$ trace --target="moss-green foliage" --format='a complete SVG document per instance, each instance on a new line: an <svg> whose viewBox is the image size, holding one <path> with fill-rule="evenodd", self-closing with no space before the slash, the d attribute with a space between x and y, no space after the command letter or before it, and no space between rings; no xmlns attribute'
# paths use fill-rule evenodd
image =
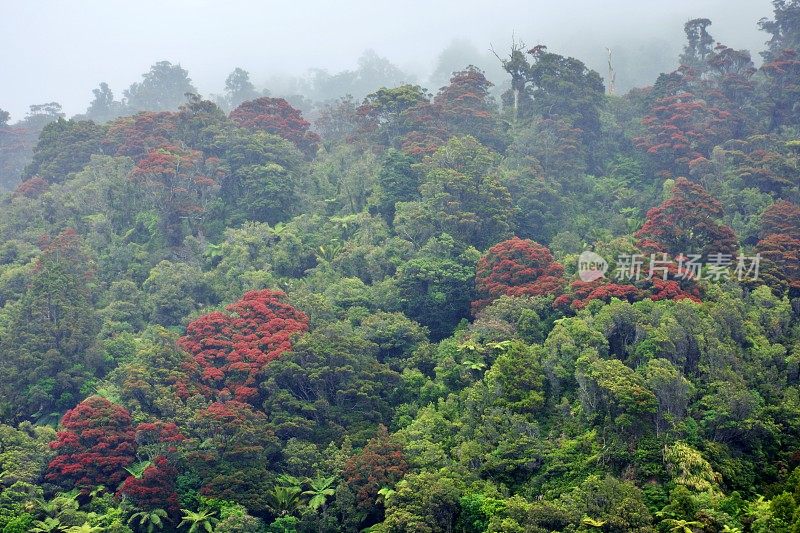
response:
<svg viewBox="0 0 800 533"><path fill-rule="evenodd" d="M26 172L30 179L0 199L0 532L134 531L301 532L395 532L464 533L800 531L800 316L798 189L797 66L781 53L781 43L800 43L800 30L786 2L776 2L776 22L761 22L774 37L759 75L745 53L722 47L702 52L704 20L687 24L691 68L660 76L651 90L605 96L600 77L579 61L540 47L500 55L513 84L498 110L483 74L473 67L457 72L435 98L417 85L369 87L363 103L348 99L320 106L321 144L289 102L279 101L289 120L267 133L239 127L213 103L194 96L178 111L154 109L102 125L63 118L45 127ZM125 456L144 468L129 470L140 491L166 495L162 508L140 507L118 487L58 487L48 482L57 424L63 413L91 395L101 396L132 414ZM760 251L770 256L762 280L675 279L634 283L614 278L626 254L641 254L645 274L665 235L692 248L714 246L704 236L724 225L738 232L736 247L749 257ZM489 249L513 236L530 239L557 269L537 296L513 296L533 275L510 255L496 270L499 279L489 301L476 292L476 266ZM261 288L284 291L281 303L307 315L309 328L288 330L282 318L259 324L258 309L226 306ZM162 63L147 75L146 89L173 102L169 81L188 82L184 71ZM609 261L606 277L590 284L579 280L578 255L590 249ZM89 114L111 118L133 110L105 94L104 88ZM221 103L258 95L240 70ZM360 69L396 72L379 58L367 56ZM62 433L63 453L78 453L87 446ZM191 355L180 348L189 323L193 323ZM702 185L708 193L679 197L672 192ZM298 152L299 133L315 148ZM673 212L692 217L689 225L668 217ZM100 450L84 464L108 460ZM135 104L148 107L139 87Z"/></svg>

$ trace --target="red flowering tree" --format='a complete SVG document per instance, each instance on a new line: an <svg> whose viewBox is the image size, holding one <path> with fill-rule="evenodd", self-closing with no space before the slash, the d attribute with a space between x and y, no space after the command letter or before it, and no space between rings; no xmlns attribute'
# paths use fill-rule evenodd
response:
<svg viewBox="0 0 800 533"><path fill-rule="evenodd" d="M402 112L398 121L400 130L406 132L397 139L401 150L409 155L420 158L435 153L437 149L446 143L449 138L448 125L445 121L440 108L427 101L423 101Z"/></svg>
<svg viewBox="0 0 800 533"><path fill-rule="evenodd" d="M232 400L211 403L207 408L195 412L188 424L191 439L187 443L186 459L202 481L201 494L208 496L237 502L255 511L265 511L265 493L268 489L265 468L278 458L280 448L278 440L269 425L265 414L248 404Z"/></svg>
<svg viewBox="0 0 800 533"><path fill-rule="evenodd" d="M676 300L689 299L697 302L701 301L699 288L693 279L677 279L673 270L666 279L660 277L644 278L633 283L616 283L607 279L603 278L589 282L578 280L573 281L567 291L554 300L553 307L567 314L584 308L592 301L597 300L607 303L614 298L630 302L638 301L649 298L655 301L662 300ZM648 271L646 263L643 267L643 272Z"/></svg>
<svg viewBox="0 0 800 533"><path fill-rule="evenodd" d="M185 439L174 423L158 421L142 423L136 427L135 438L137 446L137 453L140 458L144 456L144 469L139 472L134 472L123 482L118 491L118 495L128 499L138 508L148 510L162 508L173 514L179 510L178 497L174 487L178 472L174 465L173 458L177 450L177 445Z"/></svg>
<svg viewBox="0 0 800 533"><path fill-rule="evenodd" d="M199 371L199 379L208 397L233 398L244 403L258 400L257 377L269 362L291 349L293 336L308 329L308 317L284 301L284 293L279 291L259 290L246 293L240 300L228 306L225 312L213 312L196 319L187 326L186 334L179 341L179 345L192 355Z"/></svg>
<svg viewBox="0 0 800 533"><path fill-rule="evenodd" d="M218 180L220 176L219 161L215 158L204 159L202 152L172 145L163 145L148 152L147 157L139 161L131 173L130 179L142 187L159 213L162 229L169 245L180 245L183 236L182 221L187 221L192 229L196 231L196 223L202 219L207 205L218 188Z"/></svg>
<svg viewBox="0 0 800 533"><path fill-rule="evenodd" d="M638 246L643 250L650 253L664 252L673 255L695 253L705 256L712 253L733 254L737 246L736 236L732 229L719 221L723 214L720 202L713 198L699 185L684 178L678 178L675 182L670 198L657 207L649 209L644 225L635 235L639 239Z"/></svg>
<svg viewBox="0 0 800 533"><path fill-rule="evenodd" d="M761 277L772 287L782 292L788 289L793 296L800 293L800 240L784 235L776 234L771 234L758 242L757 249L762 258Z"/></svg>
<svg viewBox="0 0 800 533"><path fill-rule="evenodd" d="M643 280L635 285L645 290L647 297L655 301L662 300L679 300L688 299L696 302L700 302L701 291L695 280L690 277L686 279L676 278L674 268L665 279L654 276L654 277Z"/></svg>
<svg viewBox="0 0 800 533"><path fill-rule="evenodd" d="M669 94L656 100L648 115L642 121L648 132L635 140L637 145L654 158L665 176L670 177L688 173L690 162L700 157L708 157L712 148L732 136L732 126L731 113L715 106L689 92L681 91L676 94Z"/></svg>
<svg viewBox="0 0 800 533"><path fill-rule="evenodd" d="M311 158L316 154L320 140L317 134L309 130L310 123L303 118L301 112L290 105L285 99L263 97L243 103L230 113L230 118L238 125L251 130L262 131L279 136L293 143L306 157Z"/></svg>
<svg viewBox="0 0 800 533"><path fill-rule="evenodd" d="M770 286L782 292L788 290L791 295L800 294L800 206L784 200L773 203L763 214L761 220L761 238L756 247L762 258L763 264L761 271L762 276Z"/></svg>
<svg viewBox="0 0 800 533"><path fill-rule="evenodd" d="M505 150L507 143L489 90L493 84L487 80L481 70L471 65L462 71L454 72L449 85L441 88L431 103L425 95L411 91L403 93L401 87L394 90L383 90L376 93L370 107L367 103L369 96L360 112L370 116L382 107L389 109L395 106L397 115L396 124L399 147L406 153L413 156L431 155L451 137L470 135L485 145L499 151ZM395 101L386 97L391 94L404 96ZM420 98L412 105L406 107L396 104L410 104L416 98Z"/></svg>
<svg viewBox="0 0 800 533"><path fill-rule="evenodd" d="M772 54L760 69L764 75L766 81L764 85L767 101L770 106L770 128L774 130L784 125L797 125L800 121L800 112L797 108L797 103L800 98L800 51L793 49L784 49L778 53Z"/></svg>
<svg viewBox="0 0 800 533"><path fill-rule="evenodd" d="M757 188L762 191L780 197L796 185L794 176L797 171L796 164L787 146L776 135L753 135L743 140L731 140L722 145L720 153L732 172L742 180L745 186Z"/></svg>
<svg viewBox="0 0 800 533"><path fill-rule="evenodd" d="M178 497L175 486L178 471L165 456L159 456L137 476L132 475L125 479L118 491L119 495L129 500L139 509L150 510L159 508L167 510L171 514L175 514L179 509Z"/></svg>
<svg viewBox="0 0 800 533"><path fill-rule="evenodd" d="M19 184L14 191L14 196L23 196L29 198L36 198L44 192L49 187L49 183L39 176L35 176L19 183Z"/></svg>
<svg viewBox="0 0 800 533"><path fill-rule="evenodd" d="M562 265L556 262L548 248L533 241L515 237L491 247L488 251L477 263L476 278L476 289L479 299L473 302L473 311L478 311L502 295L515 296L535 296L558 293L565 283L563 276L564 270Z"/></svg>
<svg viewBox="0 0 800 533"><path fill-rule="evenodd" d="M605 279L599 279L589 282L585 282L581 280L576 280L571 283L568 292L557 297L553 303L553 307L564 312L583 309L591 300L600 300L607 303L613 298L632 302L641 298L641 292L636 286L629 284L620 284L612 283Z"/></svg>
<svg viewBox="0 0 800 533"><path fill-rule="evenodd" d="M406 154L413 157L422 158L425 156L432 155L446 142L447 134L440 135L435 131L426 128L424 129L416 129L407 133L400 138L400 149Z"/></svg>
<svg viewBox="0 0 800 533"><path fill-rule="evenodd" d="M718 43L713 54L707 59L707 63L713 86L723 101L728 104L724 107L735 114L741 113L741 104L752 98L755 88L755 84L752 78L757 71L752 61L749 51L745 50L736 50Z"/></svg>
<svg viewBox="0 0 800 533"><path fill-rule="evenodd" d="M454 72L450 80L450 84L440 89L434 100L433 105L437 108L443 119L455 135L471 135L477 139L483 144L499 151L506 149L507 141L504 137L497 111L489 92L493 85L477 67L470 65L465 70Z"/></svg>
<svg viewBox="0 0 800 533"><path fill-rule="evenodd" d="M177 447L185 438L175 423L156 420L157 421L141 423L137 426L135 436L137 447L137 453L141 456L145 456L147 460L154 462L157 457L170 457L177 451Z"/></svg>
<svg viewBox="0 0 800 533"><path fill-rule="evenodd" d="M401 444L390 436L385 426L381 425L376 436L369 440L361 452L348 459L343 470L343 479L356 496L356 502L359 509L367 511L374 507L374 503L381 488L392 486L400 480L409 469Z"/></svg>
<svg viewBox="0 0 800 533"><path fill-rule="evenodd" d="M58 432L56 441L52 442L50 446L58 454L49 464L46 479L66 486L87 489L99 485L115 487L128 475L125 468L135 461L135 432L131 423L131 416L124 407L114 404L99 396L91 396L66 413L61 421L62 429Z"/></svg>
<svg viewBox="0 0 800 533"><path fill-rule="evenodd" d="M780 234L800 241L800 206L785 200L779 200L771 205L762 215L761 220L761 236L766 237L772 234Z"/></svg>
<svg viewBox="0 0 800 533"><path fill-rule="evenodd" d="M107 151L119 156L128 156L137 161L147 156L150 151L160 146L171 144L175 141L177 126L178 114L171 112L142 112L133 116L123 117L114 121L109 125L104 144Z"/></svg>

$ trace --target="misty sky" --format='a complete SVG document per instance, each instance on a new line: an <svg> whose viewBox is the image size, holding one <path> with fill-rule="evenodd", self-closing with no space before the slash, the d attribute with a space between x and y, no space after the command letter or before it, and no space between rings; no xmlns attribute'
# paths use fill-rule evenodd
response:
<svg viewBox="0 0 800 533"><path fill-rule="evenodd" d="M767 36L757 29L758 18L771 16L770 0L463 0L343 1L143 0L121 2L112 0L2 0L0 19L0 107L12 112L12 121L23 118L29 105L58 100L68 115L84 112L99 81L107 81L117 97L157 60L168 60L183 65L202 94L221 93L226 75L237 65L250 71L252 81L261 88L274 75L298 75L315 66L332 72L355 68L358 57L368 47L424 80L434 65L438 53L455 39L468 39L483 52L493 43L499 51L510 42L512 31L530 45L543 43L556 52L580 58L604 74L604 47L630 51L628 69L631 58L643 58L649 51L679 51L683 38L682 25L688 18L707 17L714 21L710 31L717 40L735 48L749 48L756 59Z"/></svg>

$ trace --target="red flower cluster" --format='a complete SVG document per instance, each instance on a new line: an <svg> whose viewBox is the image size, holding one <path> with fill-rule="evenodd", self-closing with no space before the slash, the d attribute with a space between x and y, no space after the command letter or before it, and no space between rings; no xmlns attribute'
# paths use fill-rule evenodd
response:
<svg viewBox="0 0 800 533"><path fill-rule="evenodd" d="M49 186L49 182L38 176L34 176L22 182L21 181L14 191L14 196L23 196L29 198L36 198L42 194Z"/></svg>
<svg viewBox="0 0 800 533"><path fill-rule="evenodd" d="M616 298L632 302L640 298L640 292L638 288L633 285L627 284L614 284L602 279L598 279L590 282L585 282L581 280L576 280L570 284L570 291L557 297L553 303L553 307L566 312L571 309L578 310L585 308L591 300L600 300L608 303L612 298Z"/></svg>
<svg viewBox="0 0 800 533"><path fill-rule="evenodd" d="M142 473L140 477L130 476L125 480L118 490L118 494L131 500L138 508L147 509L164 508L173 515L179 511L178 498L175 488L175 484L178 472L173 463L174 455L177 451L177 445L185 440L175 423L157 420L153 422L140 423L136 429L136 442L140 456L150 457L152 462Z"/></svg>
<svg viewBox="0 0 800 533"><path fill-rule="evenodd" d="M478 261L476 275L476 288L479 299L472 303L475 313L500 296L540 296L559 292L565 283L563 276L564 270L562 265L556 262L548 248L533 241L515 237L491 247L485 255Z"/></svg>
<svg viewBox="0 0 800 533"><path fill-rule="evenodd" d="M385 426L380 426L378 434L367 443L361 452L349 458L344 467L342 475L346 483L356 495L357 504L360 509L369 509L374 503L381 488L392 485L402 478L409 468L401 445L390 436Z"/></svg>
<svg viewBox="0 0 800 533"><path fill-rule="evenodd" d="M734 254L737 244L736 235L730 227L718 221L723 214L720 202L711 196L699 185L684 178L678 178L675 182L671 197L658 206L649 210L644 225L635 235L639 239L638 246L649 253L665 252L671 255L686 253L697 253L705 256L712 253Z"/></svg>
<svg viewBox="0 0 800 533"><path fill-rule="evenodd" d="M800 292L800 206L784 200L780 200L771 205L763 214L761 220L761 239L756 246L764 261L764 277L769 285L778 290L783 291L788 289L792 296Z"/></svg>
<svg viewBox="0 0 800 533"><path fill-rule="evenodd" d="M179 509L178 496L175 489L175 483L178 472L165 456L158 456L144 471L140 477L129 476L119 488L118 494L131 500L136 507L140 509L150 510L158 508L162 508L174 515Z"/></svg>
<svg viewBox="0 0 800 533"><path fill-rule="evenodd" d="M156 455L167 455L175 453L177 444L185 440L179 429L175 423L157 420L153 422L147 422L139 424L136 428L136 441L137 445L140 449L145 447L156 451Z"/></svg>
<svg viewBox="0 0 800 533"><path fill-rule="evenodd" d="M162 214L162 226L170 244L179 244L181 240L181 221L185 219L191 222L202 217L207 205L218 186L218 181L222 176L222 172L218 165L219 160L215 158L204 159L203 152L173 145L163 145L149 151L146 157L140 160L130 175L130 179L141 187Z"/></svg>
<svg viewBox="0 0 800 533"><path fill-rule="evenodd" d="M554 300L553 307L567 314L585 308L592 300L599 300L608 303L614 298L631 302L639 301L648 298L655 301L662 300L677 300L688 299L699 302L700 300L698 287L690 280L680 281L655 277L651 279L644 279L634 284L617 284L604 279L600 279L590 282L586 282L579 280L572 282L568 291Z"/></svg>
<svg viewBox="0 0 800 533"><path fill-rule="evenodd" d="M179 345L192 355L200 373L199 379L208 397L234 398L243 402L252 402L257 398L256 378L268 363L292 348L293 335L307 330L308 320L306 315L283 301L284 293L278 291L260 290L246 293L242 299L226 307L227 313L213 311L188 324L186 335L179 340Z"/></svg>
<svg viewBox="0 0 800 533"><path fill-rule="evenodd" d="M135 115L118 119L111 123L104 143L108 148L109 152L119 156L128 156L136 160L142 159L152 150L159 146L171 143L176 135L178 114L169 112L143 112Z"/></svg>
<svg viewBox="0 0 800 533"><path fill-rule="evenodd" d="M699 294L699 288L690 281L682 283L679 280L671 279L654 278L647 281L651 284L649 298L656 301L661 300L677 300L688 299L697 302L701 301ZM686 283L690 287L683 287Z"/></svg>
<svg viewBox="0 0 800 533"><path fill-rule="evenodd" d="M135 434L130 415L126 409L98 396L92 396L79 404L65 414L62 420L63 429L57 433L57 439L49 446L58 453L49 465L46 480L62 483L69 483L84 490L100 484L115 488L127 475L125 468L135 461Z"/></svg>
<svg viewBox="0 0 800 533"><path fill-rule="evenodd" d="M245 102L231 112L230 119L240 126L249 129L262 131L279 136L291 142L310 159L316 154L320 140L317 134L309 130L310 123L303 118L301 112L293 107L284 98L275 98L264 97Z"/></svg>
<svg viewBox="0 0 800 533"><path fill-rule="evenodd" d="M174 486L177 472L168 457L176 451L175 445L185 439L175 424L158 421L141 424L134 429L130 414L125 408L98 396L91 396L65 414L61 421L62 429L50 446L58 454L49 464L45 479L70 487L76 487L85 491L100 484L113 489L122 483L117 494L130 498L138 507L147 509L168 507L172 511L178 511L177 498ZM138 479L125 469L137 461L137 450L147 452L154 459Z"/></svg>
<svg viewBox="0 0 800 533"><path fill-rule="evenodd" d="M660 161L665 172L672 176L687 172L689 163L697 158L708 156L713 147L731 136L731 113L716 107L688 92L683 91L657 99L649 114L641 121L647 129L647 134L636 139L636 144Z"/></svg>

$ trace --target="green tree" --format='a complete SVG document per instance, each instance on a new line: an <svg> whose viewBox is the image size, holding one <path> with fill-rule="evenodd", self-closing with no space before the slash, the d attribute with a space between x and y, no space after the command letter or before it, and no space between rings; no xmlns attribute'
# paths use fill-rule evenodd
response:
<svg viewBox="0 0 800 533"><path fill-rule="evenodd" d="M166 326L175 326L204 304L214 301L214 296L210 288L205 282L203 274L198 267L182 262L162 261L153 267L143 285L146 300L145 307L149 312L149 317L152 322Z"/></svg>
<svg viewBox="0 0 800 533"><path fill-rule="evenodd" d="M390 149L384 154L381 167L377 175L377 190L374 195L376 210L389 222L393 221L397 202L415 201L419 196L419 188L420 180L417 172L413 166L415 159L398 150Z"/></svg>
<svg viewBox="0 0 800 533"><path fill-rule="evenodd" d="M424 176L420 188L423 203L432 220L417 222L432 225L437 233L447 233L466 243L482 248L501 240L510 235L512 218L511 197L507 190L500 182L496 175L497 154L484 147L474 137L454 137L423 163Z"/></svg>
<svg viewBox="0 0 800 533"><path fill-rule="evenodd" d="M43 520L38 520L33 522L30 531L32 533L58 533L64 530L64 526L59 519L52 517L47 517Z"/></svg>
<svg viewBox="0 0 800 533"><path fill-rule="evenodd" d="M267 495L268 501L267 505L271 513L277 517L283 517L292 515L299 509L301 502L301 488L296 486L283 486L279 485L270 490Z"/></svg>
<svg viewBox="0 0 800 533"><path fill-rule="evenodd" d="M0 364L2 375L0 383L5 405L5 418L15 420L47 418L74 405L81 396L81 390L102 362L95 344L95 337L99 329L99 321L91 303L91 273L89 260L83 253L81 240L73 230L67 230L46 244L29 287L0 342L4 353L8 354Z"/></svg>
<svg viewBox="0 0 800 533"><path fill-rule="evenodd" d="M160 61L151 66L150 70L142 76L143 80L133 84L124 92L127 106L131 111L162 111L175 110L184 102L186 93L198 93L188 76L188 72L179 65L174 65L168 61Z"/></svg>
<svg viewBox="0 0 800 533"><path fill-rule="evenodd" d="M308 333L297 341L292 351L282 356L267 366L262 387L266 398L264 408L277 435L285 440L294 437L325 445L340 438L345 432L355 440L362 442L374 431L378 424L390 422L394 390L399 380L399 375L376 360L377 346L356 334L350 324L341 322L324 325Z"/></svg>
<svg viewBox="0 0 800 533"><path fill-rule="evenodd" d="M572 516L573 523L580 523L584 517L589 517L594 520L605 522L602 530L616 533L631 532L635 531L644 532L651 531L652 518L645 504L642 492L636 486L629 482L621 481L610 476L603 477L592 475L572 490L561 496L560 502Z"/></svg>
<svg viewBox="0 0 800 533"><path fill-rule="evenodd" d="M531 83L534 113L544 118L559 118L568 120L572 126L581 130L584 141L594 142L600 132L600 111L603 105L605 89L602 79L598 73L590 69L582 62L574 58L562 56L548 51L546 46L536 46L528 52L533 58L528 76Z"/></svg>
<svg viewBox="0 0 800 533"><path fill-rule="evenodd" d="M385 527L388 532L395 533L410 531L433 533L443 533L454 530L460 508L460 500L463 493L462 482L446 473L423 472L418 474L410 474L397 484L396 492L387 503Z"/></svg>
<svg viewBox="0 0 800 533"><path fill-rule="evenodd" d="M714 38L708 33L707 29L711 24L711 20L703 18L688 20L684 26L684 31L687 37L687 43L684 47L684 51L680 58L681 65L685 65L701 72L707 68L706 61L714 52L713 48L715 43Z"/></svg>
<svg viewBox="0 0 800 533"><path fill-rule="evenodd" d="M695 533L703 528L704 524L699 521L693 521L681 519L667 519L662 521L671 533Z"/></svg>
<svg viewBox="0 0 800 533"><path fill-rule="evenodd" d="M391 88L384 87L366 96L358 111L362 118L362 128L374 135L376 139L384 145L391 146L394 140L399 138L403 132L402 119L404 113L418 105L429 101L429 96L423 88L416 85L406 84Z"/></svg>
<svg viewBox="0 0 800 533"><path fill-rule="evenodd" d="M106 82L101 82L97 88L92 90L94 97L90 105L85 114L86 118L101 124L109 121L121 116L124 112L124 104L116 100L113 93Z"/></svg>
<svg viewBox="0 0 800 533"><path fill-rule="evenodd" d="M336 493L333 484L336 479L335 475L328 477L318 477L313 479L309 479L307 483L309 488L301 493L309 498L307 505L311 510L316 511L325 505L328 499Z"/></svg>
<svg viewBox="0 0 800 533"><path fill-rule="evenodd" d="M184 456L195 475L199 478L204 495L240 504L255 512L262 512L266 510L265 494L270 485L270 480L264 474L265 467L279 458L279 443L264 413L247 404L231 400L215 402L192 413L188 425L187 436L189 440L184 449Z"/></svg>
<svg viewBox="0 0 800 533"><path fill-rule="evenodd" d="M216 132L211 151L225 162L225 176L221 183L220 195L223 202L223 215L227 224L236 225L245 220L263 221L272 224L285 220L295 213L299 205L301 188L303 184L302 154L288 141L278 136L263 132L250 133L244 130L230 131L226 129Z"/></svg>
<svg viewBox="0 0 800 533"><path fill-rule="evenodd" d="M416 257L397 268L397 283L401 308L406 315L430 329L432 339L438 340L448 336L459 322L469 315L470 304L474 294L475 265L480 255L474 248L467 248L455 241L451 236L445 234L429 240Z"/></svg>
<svg viewBox="0 0 800 533"><path fill-rule="evenodd" d="M227 77L225 83L225 102L227 109L234 109L245 101L252 100L260 96L249 78L249 72L241 68L237 67Z"/></svg>
<svg viewBox="0 0 800 533"><path fill-rule="evenodd" d="M219 519L214 516L215 512L206 510L194 511L186 509L182 509L183 514L182 519L177 528L188 528L188 533L199 533L204 531L210 533L213 531L215 525L219 523Z"/></svg>
<svg viewBox="0 0 800 533"><path fill-rule="evenodd" d="M105 128L90 121L66 120L60 118L45 126L34 149L32 160L24 170L23 177L28 178L38 176L51 183L62 182L66 180L69 174L79 171L88 163L91 155L99 155L104 153L103 141L105 136Z"/></svg>
<svg viewBox="0 0 800 533"><path fill-rule="evenodd" d="M163 528L167 519L167 512L162 509L154 509L152 510L136 512L129 517L128 524L136 524L138 529L147 533L152 533Z"/></svg>

